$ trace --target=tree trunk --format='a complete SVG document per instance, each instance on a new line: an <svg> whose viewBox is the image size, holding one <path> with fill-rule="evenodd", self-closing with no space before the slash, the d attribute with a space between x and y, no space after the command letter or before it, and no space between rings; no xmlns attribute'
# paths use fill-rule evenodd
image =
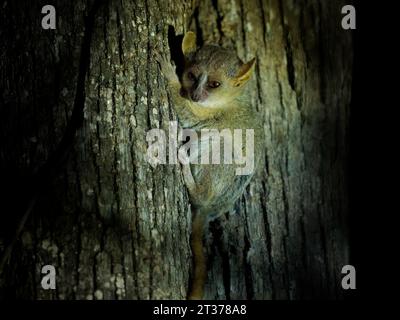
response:
<svg viewBox="0 0 400 320"><path fill-rule="evenodd" d="M176 119L165 84L152 54L155 47L170 53L179 62L180 35L189 30L197 32L200 42L212 42L234 49L244 61L257 57L256 71L252 83L254 104L264 121L265 137L265 158L255 177L233 212L212 223L206 238L209 268L205 299L284 299L339 298L343 295L340 287L342 266L349 263L346 168L348 115L351 95L352 49L351 33L341 28L341 11L344 1L223 0L207 1L161 1L155 0L58 1L53 4L57 11L57 30L41 29L41 3L5 1L1 10L1 151L0 156L4 210L0 238L0 253L4 253L13 236L14 227L19 224L33 194L38 193L33 208L7 260L1 277L0 296L35 299L186 299L192 264L190 247L191 215L189 202L179 165L160 165L154 168L146 161L146 132L155 127L168 131L168 122ZM75 123L67 159L55 163L48 186L37 191L35 181L27 183L60 148L74 110L82 120ZM56 266L57 290L44 290L41 286L41 268L45 265ZM81 101L84 110L75 109Z"/></svg>

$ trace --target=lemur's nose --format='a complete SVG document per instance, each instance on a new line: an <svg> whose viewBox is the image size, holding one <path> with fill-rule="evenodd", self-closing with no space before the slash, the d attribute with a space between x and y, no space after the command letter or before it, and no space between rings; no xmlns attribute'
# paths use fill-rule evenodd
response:
<svg viewBox="0 0 400 320"><path fill-rule="evenodd" d="M197 102L201 100L201 94L195 91L191 93L191 97L192 101Z"/></svg>
<svg viewBox="0 0 400 320"><path fill-rule="evenodd" d="M207 82L207 74L203 73L198 77L198 80L196 84L195 83L195 88L191 94L191 97L192 101L196 102L204 100L207 98L207 93L205 89L205 85Z"/></svg>

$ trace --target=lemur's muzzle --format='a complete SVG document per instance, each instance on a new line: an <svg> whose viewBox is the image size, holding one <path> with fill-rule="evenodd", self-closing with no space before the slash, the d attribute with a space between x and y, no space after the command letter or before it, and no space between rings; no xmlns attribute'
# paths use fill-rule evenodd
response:
<svg viewBox="0 0 400 320"><path fill-rule="evenodd" d="M191 92L190 96L193 102L200 102L205 100L208 96L208 93L206 89L207 77L207 75L205 74L201 74L198 79L198 80L194 86L193 85L194 90Z"/></svg>

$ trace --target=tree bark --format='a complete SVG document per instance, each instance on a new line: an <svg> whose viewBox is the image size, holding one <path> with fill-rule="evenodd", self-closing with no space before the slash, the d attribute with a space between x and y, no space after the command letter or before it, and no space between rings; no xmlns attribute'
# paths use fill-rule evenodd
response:
<svg viewBox="0 0 400 320"><path fill-rule="evenodd" d="M57 30L41 29L41 4L28 2L5 2L1 11L1 149L0 158L5 212L0 235L0 252L4 252L12 237L11 232L26 209L26 202L35 191L35 183L26 183L57 149L62 140L80 95L83 100L82 120L74 129L73 144L66 160L58 163L48 187L42 190L6 264L0 283L0 296L34 299L186 299L192 263L190 247L191 211L180 169L178 165L160 165L154 168L146 161L146 132L154 127L168 131L168 122L176 119L163 78L151 53L156 48L169 52L179 64L179 37L188 30L195 30L201 43L211 42L232 48L244 61L257 57L255 77L252 81L252 100L264 122L265 136L265 158L256 176L234 210L211 224L206 238L209 268L205 299L286 299L339 298L344 296L340 287L342 266L349 263L347 219L348 209L346 170L348 121L351 96L352 52L351 32L341 29L341 9L345 2L308 0L296 1L268 0L160 1L156 0L66 1L53 1L57 12ZM42 265L55 265L57 274L57 290L43 290L40 286Z"/></svg>

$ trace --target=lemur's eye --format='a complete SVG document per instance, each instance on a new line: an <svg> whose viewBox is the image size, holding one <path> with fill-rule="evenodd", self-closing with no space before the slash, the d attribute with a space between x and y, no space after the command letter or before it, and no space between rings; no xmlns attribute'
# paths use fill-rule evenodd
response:
<svg viewBox="0 0 400 320"><path fill-rule="evenodd" d="M191 72L188 72L188 78L193 81L197 80L196 79L195 75Z"/></svg>
<svg viewBox="0 0 400 320"><path fill-rule="evenodd" d="M216 81L210 81L212 82L208 82L207 86L210 88L216 88L220 86L220 83Z"/></svg>

